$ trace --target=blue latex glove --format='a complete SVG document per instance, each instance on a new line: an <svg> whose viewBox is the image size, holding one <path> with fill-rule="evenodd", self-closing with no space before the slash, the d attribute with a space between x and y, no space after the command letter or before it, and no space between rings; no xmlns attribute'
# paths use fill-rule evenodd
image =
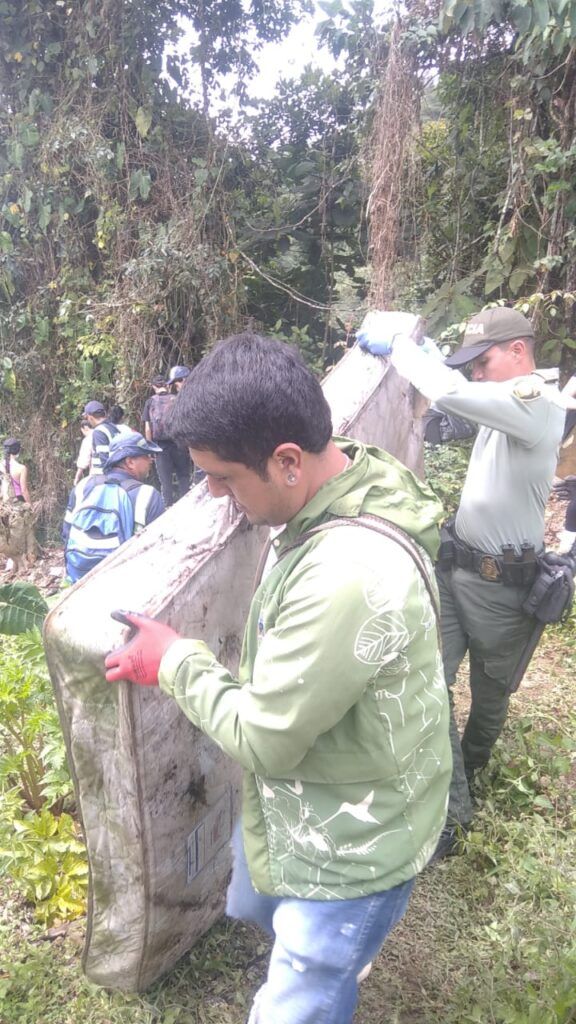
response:
<svg viewBox="0 0 576 1024"><path fill-rule="evenodd" d="M406 313L393 311L371 311L366 315L357 335L358 343L363 350L378 356L387 356L391 354L395 338L399 336L411 336L416 326L418 318L414 315Z"/></svg>

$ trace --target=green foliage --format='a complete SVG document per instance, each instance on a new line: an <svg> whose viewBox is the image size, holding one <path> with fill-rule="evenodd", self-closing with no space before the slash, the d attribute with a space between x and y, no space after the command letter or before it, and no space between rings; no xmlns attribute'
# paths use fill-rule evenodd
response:
<svg viewBox="0 0 576 1024"><path fill-rule="evenodd" d="M490 795L485 805L487 816L497 806L516 814L526 814L553 815L556 827L569 827L574 810L571 794L563 783L570 771L572 759L576 751L576 741L570 727L563 730L542 727L529 718L515 721L513 730L509 729L505 743L499 744L494 757L484 775L484 787Z"/></svg>
<svg viewBox="0 0 576 1024"><path fill-rule="evenodd" d="M0 585L0 634L16 635L41 627L48 609L46 602L38 590L34 585L22 582Z"/></svg>
<svg viewBox="0 0 576 1024"><path fill-rule="evenodd" d="M57 816L45 807L38 812L12 817L10 834L3 825L0 834L0 864L25 899L34 905L37 920L47 925L81 916L85 913L88 882L88 868L85 846L80 840L78 825L70 815L63 812Z"/></svg>
<svg viewBox="0 0 576 1024"><path fill-rule="evenodd" d="M575 711L571 700L559 719L544 727L536 707L534 714L518 718L509 724L480 780L478 795L480 806L474 820L474 829L465 840L466 857L472 870L493 886L494 899L507 897L506 906L490 910L483 929L494 960L490 981L492 1019L500 1024L573 1024L576 990L574 975L576 940L573 923L576 882L570 848L576 818L569 773L576 749L574 737ZM462 1020L479 1023L485 1019L484 1002L477 992ZM517 983L507 981L512 966Z"/></svg>
<svg viewBox="0 0 576 1024"><path fill-rule="evenodd" d="M472 4L449 0L440 5L439 30L425 55L442 69L435 94L440 106L422 132L421 179L417 196L419 233L416 281L411 288L421 300L432 331L439 331L487 301L512 300L531 312L543 340L542 361L549 365L559 362L566 374L572 367L576 333L574 258L576 197L574 168L575 150L572 112L576 86L571 69L576 35L576 3L558 0L511 3L501 0ZM422 16L425 28L435 18L432 13ZM410 25L407 38L414 34Z"/></svg>
<svg viewBox="0 0 576 1024"><path fill-rule="evenodd" d="M70 481L65 469L76 444L72 430L84 401L93 397L125 406L131 422L138 422L150 376L174 363L193 363L216 337L229 333L238 321L239 269L227 257L235 242L227 197L238 187L237 154L216 136L205 106L220 74L234 73L242 85L254 68L254 52L266 41L279 39L308 6L307 0L282 0L274 4L213 0L110 0L55 4L40 0L2 0L0 52L0 385L1 396L0 431L21 436L37 462L36 492L44 519L58 519ZM197 35L191 51L177 48L185 27ZM188 99L197 70L202 82L195 104Z"/></svg>
<svg viewBox="0 0 576 1024"><path fill-rule="evenodd" d="M467 469L473 440L466 440L449 444L433 445L425 444L424 448L426 480L442 504L447 517L455 513L458 506L463 484Z"/></svg>
<svg viewBox="0 0 576 1024"><path fill-rule="evenodd" d="M38 811L46 802L51 805L64 798L71 790L70 778L66 770L64 746L45 661L37 649L42 646L38 631L8 641L4 640L0 649L2 669L0 677L0 785L4 792L16 787L25 806Z"/></svg>
<svg viewBox="0 0 576 1024"><path fill-rule="evenodd" d="M487 34L492 27L501 31L507 29L515 34L515 48L524 63L543 60L543 47L557 57L566 53L576 39L576 5L568 0L537 0L518 2L508 2L504 0L484 0L480 3L469 3L464 0L445 0L440 13L440 30L447 33L456 30L464 35L475 33L481 36ZM541 75L545 69L537 64L534 70Z"/></svg>
<svg viewBox="0 0 576 1024"><path fill-rule="evenodd" d="M66 763L65 748L43 654L40 634L38 630L9 641L4 640L0 649L0 875L8 876L17 890L36 907L36 917L46 924L74 917L84 913L88 871L85 849L80 839L78 825L62 807L71 800L71 782Z"/></svg>
<svg viewBox="0 0 576 1024"><path fill-rule="evenodd" d="M365 75L373 36L360 35L370 20L366 0L357 0L348 11L342 8L336 21L328 19L318 29L322 41L337 49L336 35L343 31L347 49L342 48L343 69L337 77L308 67L297 81L281 80L275 97L254 104L255 112L244 119L242 126L251 183L235 196L234 210L239 258L246 271L243 280L247 307L257 322L270 332L281 319L283 336L292 331L306 331L309 340L303 347L321 371L336 361L366 291L365 270L366 227L363 212L366 188L361 176L359 155L374 82Z"/></svg>

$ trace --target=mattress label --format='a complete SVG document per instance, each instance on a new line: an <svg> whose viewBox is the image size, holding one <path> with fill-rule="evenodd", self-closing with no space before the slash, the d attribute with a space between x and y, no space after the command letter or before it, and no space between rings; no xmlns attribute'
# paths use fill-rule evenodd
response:
<svg viewBox="0 0 576 1024"><path fill-rule="evenodd" d="M232 793L229 786L225 793L211 809L190 834L187 839L187 884L191 883L194 879L214 857L223 846L230 841L232 830Z"/></svg>

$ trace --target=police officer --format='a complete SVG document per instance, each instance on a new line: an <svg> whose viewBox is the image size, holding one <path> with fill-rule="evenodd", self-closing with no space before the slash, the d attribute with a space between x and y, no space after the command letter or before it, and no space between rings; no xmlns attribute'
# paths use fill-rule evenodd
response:
<svg viewBox="0 0 576 1024"><path fill-rule="evenodd" d="M472 453L454 524L446 534L438 575L442 612L442 633L445 676L451 692L459 665L468 651L470 659L471 706L461 743L452 712L451 733L454 766L447 822L436 854L441 857L455 850L459 827L467 827L473 814L469 787L476 771L485 766L506 718L514 670L534 627L534 621L521 607L536 573L536 559L544 548L544 511L553 478L564 421L564 410L558 393L545 385L535 372L533 327L519 311L498 307L482 311L468 320L462 346L443 363L428 338L421 347L407 336L406 314L370 314L359 333L360 346L377 355L390 355L395 369L443 411L463 417L481 425ZM471 380L466 379L457 369L471 363Z"/></svg>

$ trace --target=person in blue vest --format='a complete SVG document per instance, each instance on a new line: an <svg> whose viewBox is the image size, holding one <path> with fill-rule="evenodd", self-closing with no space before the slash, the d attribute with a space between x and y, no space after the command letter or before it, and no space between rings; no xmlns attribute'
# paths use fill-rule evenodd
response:
<svg viewBox="0 0 576 1024"><path fill-rule="evenodd" d="M147 440L138 432L119 434L112 439L103 474L93 475L82 480L70 492L62 533L64 542L67 578L74 583L165 511L164 503L157 489L145 482L151 470L154 457L160 450L159 446Z"/></svg>

